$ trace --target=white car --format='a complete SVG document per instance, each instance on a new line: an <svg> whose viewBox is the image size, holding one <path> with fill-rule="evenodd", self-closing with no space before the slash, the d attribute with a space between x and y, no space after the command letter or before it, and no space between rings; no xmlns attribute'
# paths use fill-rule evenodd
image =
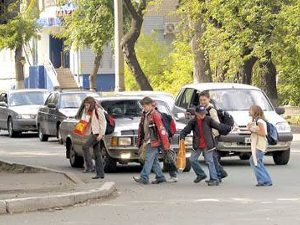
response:
<svg viewBox="0 0 300 225"><path fill-rule="evenodd" d="M173 111L174 115L180 121L187 123L187 120L184 115L187 109L195 107L199 104L199 93L205 90L209 90L210 96L217 108L223 109L232 115L238 128L227 135L220 137L217 148L221 157L234 155L238 155L242 159L249 159L251 154L250 143L250 133L246 128L246 126L251 120L248 113L251 105L259 105L263 109L266 119L274 125L276 126L278 133L278 143L275 145L270 145L267 150L267 155L272 155L276 165L284 165L288 163L290 156L290 148L293 137L290 126L284 118L279 115L284 114L284 108L274 108L271 102L263 91L256 87L244 84L230 83L202 83L200 84L192 84L182 87L175 100L175 105Z"/></svg>

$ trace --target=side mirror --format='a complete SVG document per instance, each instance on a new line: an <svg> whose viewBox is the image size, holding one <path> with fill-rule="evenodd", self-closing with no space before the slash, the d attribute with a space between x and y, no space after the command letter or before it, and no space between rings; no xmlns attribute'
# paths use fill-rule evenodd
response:
<svg viewBox="0 0 300 225"><path fill-rule="evenodd" d="M279 108L275 108L276 113L280 115L284 114L285 112L285 108L281 107L277 107Z"/></svg>
<svg viewBox="0 0 300 225"><path fill-rule="evenodd" d="M0 107L4 107L7 108L8 106L6 102L0 102Z"/></svg>
<svg viewBox="0 0 300 225"><path fill-rule="evenodd" d="M47 105L49 107L47 108L56 109L56 105L54 103L50 103Z"/></svg>

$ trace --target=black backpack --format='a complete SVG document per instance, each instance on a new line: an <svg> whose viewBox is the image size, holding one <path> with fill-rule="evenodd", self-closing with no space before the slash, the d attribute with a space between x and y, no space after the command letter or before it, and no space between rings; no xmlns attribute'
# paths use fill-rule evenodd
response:
<svg viewBox="0 0 300 225"><path fill-rule="evenodd" d="M234 120L232 116L227 111L220 109L216 109L217 113L220 123L226 125L228 127L232 128L234 125ZM221 129L223 130L219 131L220 135L226 135L232 130L230 129ZM208 114L210 117L210 113L209 111L213 108L214 108L213 106L209 106L207 109Z"/></svg>
<svg viewBox="0 0 300 225"><path fill-rule="evenodd" d="M173 137L176 132L176 124L172 116L166 113L161 112L157 111L161 114L162 121L166 130L168 134L168 137Z"/></svg>
<svg viewBox="0 0 300 225"><path fill-rule="evenodd" d="M108 135L113 133L115 128L115 122L114 118L105 111L104 112L105 118L107 123L105 135Z"/></svg>

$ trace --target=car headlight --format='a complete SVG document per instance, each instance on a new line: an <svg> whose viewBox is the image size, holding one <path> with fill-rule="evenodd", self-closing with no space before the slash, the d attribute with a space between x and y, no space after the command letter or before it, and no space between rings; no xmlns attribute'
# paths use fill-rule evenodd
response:
<svg viewBox="0 0 300 225"><path fill-rule="evenodd" d="M278 133L283 132L291 132L291 129L288 123L286 122L280 122L282 123L277 123L276 125L277 131Z"/></svg>
<svg viewBox="0 0 300 225"><path fill-rule="evenodd" d="M118 145L121 146L128 146L132 145L132 139L129 137L120 137L118 140Z"/></svg>
<svg viewBox="0 0 300 225"><path fill-rule="evenodd" d="M193 137L191 136L187 136L185 139L185 144L188 145L192 145L193 143Z"/></svg>
<svg viewBox="0 0 300 225"><path fill-rule="evenodd" d="M35 119L36 117L36 115L32 114L19 114L15 117L18 119Z"/></svg>

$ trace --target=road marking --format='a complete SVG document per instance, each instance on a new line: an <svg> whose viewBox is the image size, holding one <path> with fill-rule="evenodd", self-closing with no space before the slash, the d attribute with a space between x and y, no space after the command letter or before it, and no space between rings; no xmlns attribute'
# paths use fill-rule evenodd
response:
<svg viewBox="0 0 300 225"><path fill-rule="evenodd" d="M218 199L198 199L194 200L194 202L220 202L220 200Z"/></svg>
<svg viewBox="0 0 300 225"><path fill-rule="evenodd" d="M300 199L298 198L281 198L277 199L277 201L299 201Z"/></svg>

